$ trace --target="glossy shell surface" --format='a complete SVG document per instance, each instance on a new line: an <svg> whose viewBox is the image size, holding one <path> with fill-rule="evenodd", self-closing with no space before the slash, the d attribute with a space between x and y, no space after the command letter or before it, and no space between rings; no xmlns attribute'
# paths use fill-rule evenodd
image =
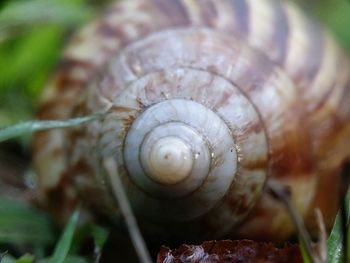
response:
<svg viewBox="0 0 350 263"><path fill-rule="evenodd" d="M72 130L56 130L38 133L34 141L35 161L41 187L48 201L61 216L67 215L79 197L85 199L93 208L117 218L118 212L110 192L108 176L103 175L100 162L103 158L114 156L121 176L137 214L146 221L145 228L175 236L180 235L178 229L200 239L217 238L223 235L264 239L284 239L292 233L293 228L283 207L264 192L265 179L291 186L293 204L311 227L314 207L320 207L328 223L332 222L338 200L327 193L336 192L340 165L350 154L350 105L350 71L349 62L330 37L297 10L292 4L273 0L206 0L202 1L180 0L165 1L157 0L133 0L113 4L103 16L86 27L72 39L55 74L46 87L38 115L42 119L62 119L104 111L110 112L105 118ZM204 195L193 193L189 199L165 199L158 203L157 198L169 191L176 195L176 186L159 187L149 195L142 187L135 187L138 179L130 179L124 160L128 159L123 149L127 132L131 130L139 115L168 100L177 100L200 104L224 123L226 132L233 136L224 146L235 151L225 159L210 158L211 167L230 157L236 173L222 183L218 182L224 189L209 188L214 185L203 183L191 190L202 190ZM170 119L191 126L198 118L198 123L191 127L198 132L200 126L210 126L210 122L183 110L180 115L189 115L190 122L178 116ZM169 118L169 114L157 113L159 118ZM218 147L223 142L211 142L211 147Z"/></svg>

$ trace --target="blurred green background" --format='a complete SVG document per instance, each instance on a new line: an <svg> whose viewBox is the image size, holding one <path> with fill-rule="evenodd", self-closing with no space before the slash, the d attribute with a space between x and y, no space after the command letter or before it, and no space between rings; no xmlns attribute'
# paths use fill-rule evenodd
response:
<svg viewBox="0 0 350 263"><path fill-rule="evenodd" d="M61 53L65 43L72 32L98 14L108 1L88 0L9 0L5 1L0 1L0 126L12 124L20 120L31 118L39 97L40 92L45 82L50 75Z"/></svg>

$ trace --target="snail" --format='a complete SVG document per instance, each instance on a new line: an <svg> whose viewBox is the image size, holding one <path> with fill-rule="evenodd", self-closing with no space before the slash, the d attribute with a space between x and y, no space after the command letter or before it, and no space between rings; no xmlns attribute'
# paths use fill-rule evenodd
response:
<svg viewBox="0 0 350 263"><path fill-rule="evenodd" d="M313 227L313 210L317 207L321 209L327 225L331 224L337 209L336 194L341 163L350 156L350 70L349 61L330 36L302 14L292 3L274 0L206 0L202 1L180 0L134 0L119 2L111 6L101 17L84 28L71 40L54 75L45 88L38 114L39 119L64 119L92 114L98 112L107 112L103 118L71 129L40 132L35 136L33 146L35 166L44 200L59 217L66 218L78 200L83 200L93 213L103 214L116 223L120 222L120 214L111 185L113 180L106 172L103 163L108 158L112 159L143 230L155 236L183 239L212 239L224 236L274 240L286 240L293 232L293 226L283 206L266 193L266 183L275 182L290 187L292 202L309 228Z"/></svg>

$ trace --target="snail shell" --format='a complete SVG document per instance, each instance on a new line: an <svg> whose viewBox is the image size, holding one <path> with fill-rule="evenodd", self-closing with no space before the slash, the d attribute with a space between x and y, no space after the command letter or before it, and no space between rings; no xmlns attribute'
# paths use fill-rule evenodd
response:
<svg viewBox="0 0 350 263"><path fill-rule="evenodd" d="M34 159L41 188L49 205L61 218L65 218L79 198L83 199L91 209L107 215L117 222L120 216L111 185L112 181L101 163L108 158L113 158L129 198L142 226L154 235L193 239L211 239L223 236L277 240L286 238L294 231L290 220L281 204L271 198L264 189L267 180L290 186L294 205L309 227L312 227L312 212L315 207L321 208L328 225L332 222L336 209L336 192L341 162L350 155L350 105L350 71L349 62L330 37L288 2L269 0L248 0L202 1L180 0L165 1L155 0L133 0L113 4L102 17L89 25L74 37L67 49L55 74L46 87L38 115L42 119L62 119L99 112L109 112L105 117L75 129L40 132L34 137Z"/></svg>

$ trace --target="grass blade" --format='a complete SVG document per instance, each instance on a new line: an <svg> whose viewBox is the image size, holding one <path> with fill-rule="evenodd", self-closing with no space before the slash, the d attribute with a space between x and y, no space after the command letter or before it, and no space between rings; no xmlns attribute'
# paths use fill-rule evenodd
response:
<svg viewBox="0 0 350 263"><path fill-rule="evenodd" d="M74 256L68 256L64 261L64 263L88 263L87 259L83 258L84 257Z"/></svg>
<svg viewBox="0 0 350 263"><path fill-rule="evenodd" d="M95 246L94 250L95 258L95 262L100 262L100 260L102 253L103 248L106 242L109 235L109 231L97 225L92 225L91 227L91 231L94 241Z"/></svg>
<svg viewBox="0 0 350 263"><path fill-rule="evenodd" d="M103 116L104 115L100 113L73 119L64 120L60 120L38 121L30 121L17 124L4 128L0 129L0 142L26 134L49 129L58 128L63 128L76 126L87 122L95 120Z"/></svg>
<svg viewBox="0 0 350 263"><path fill-rule="evenodd" d="M16 260L15 261L14 263L33 263L34 261L34 256L29 254L26 254L22 256Z"/></svg>
<svg viewBox="0 0 350 263"><path fill-rule="evenodd" d="M301 254L303 259L303 263L312 263L312 259L311 259L306 247L305 248L305 244L301 238L299 236L299 241Z"/></svg>
<svg viewBox="0 0 350 263"><path fill-rule="evenodd" d="M48 245L54 243L54 236L51 222L47 216L41 212L34 209L23 204L9 200L10 199L0 198L0 242L14 244L25 244Z"/></svg>
<svg viewBox="0 0 350 263"><path fill-rule="evenodd" d="M341 224L341 217L340 213L338 213L333 228L329 237L327 241L328 253L328 262L331 263L338 263L342 262L343 258L343 245L342 240L343 232ZM348 192L346 196L345 203L345 207L349 208L350 202L350 192ZM349 223L350 215L349 210L348 208L346 212L347 224Z"/></svg>
<svg viewBox="0 0 350 263"><path fill-rule="evenodd" d="M143 263L151 263L152 260L145 242L138 226L130 204L128 198L126 194L115 163L112 158L108 158L103 161L104 168L108 175L111 181L111 185L117 201L121 212L125 220L126 225L132 242L139 258L139 261Z"/></svg>
<svg viewBox="0 0 350 263"><path fill-rule="evenodd" d="M0 262L3 263L16 263L16 261L12 256L6 255L3 257L2 257Z"/></svg>
<svg viewBox="0 0 350 263"><path fill-rule="evenodd" d="M55 248L54 254L52 256L49 260L48 262L51 263L63 263L67 257L71 246L74 234L79 218L79 210L76 210L72 215L66 227L65 228L63 233L60 239Z"/></svg>
<svg viewBox="0 0 350 263"><path fill-rule="evenodd" d="M32 0L30 1L11 1L0 11L0 42L8 37L18 33L18 31L23 32L34 26L39 26L45 24L54 24L62 26L66 26L75 25L86 21L92 17L93 12L91 8L82 1L78 0Z"/></svg>

